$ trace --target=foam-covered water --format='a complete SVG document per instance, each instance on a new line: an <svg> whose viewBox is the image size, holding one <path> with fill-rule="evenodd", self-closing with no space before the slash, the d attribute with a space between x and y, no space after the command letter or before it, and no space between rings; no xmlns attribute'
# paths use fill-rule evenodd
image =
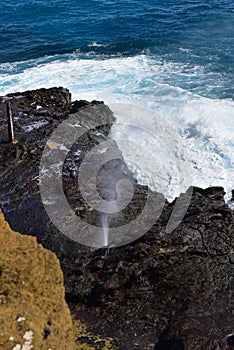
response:
<svg viewBox="0 0 234 350"><path fill-rule="evenodd" d="M188 179L192 175L191 184L202 187L218 185L224 187L228 193L227 200L234 185L233 181L234 117L233 86L234 11L231 2L226 0L203 2L178 0L148 1L88 0L84 2L54 0L48 3L44 0L36 1L19 0L16 4L11 1L5 1L2 5L0 44L0 96L12 92L43 87L62 86L69 88L74 99L101 99L110 104L118 102L141 106L148 110L153 110L151 119L148 112L143 116L136 113L134 123L135 127L113 127L111 135L121 147L123 135L130 141L131 146L124 145L123 152L128 159L129 165L141 183L147 183L154 189L163 191L170 200L181 191L185 190L185 181L173 182L170 161L167 162L163 147L159 147L152 138L142 134L137 140L136 131L142 127L142 117L147 130L152 130L152 125L160 120L169 123L182 140L191 168L191 174L184 174ZM146 149L148 156L137 165L136 158L131 159L130 155L136 153L139 144ZM160 183L160 175L154 182L155 174L167 174ZM126 107L126 123L128 120L128 107Z"/></svg>
<svg viewBox="0 0 234 350"><path fill-rule="evenodd" d="M145 55L131 57L102 59L86 59L72 58L65 60L59 58L50 62L38 64L28 68L17 74L5 75L0 76L3 94L14 91L53 86L66 86L71 90L74 99L103 99L106 103L121 102L139 105L156 112L159 117L169 122L182 138L191 162L193 173L193 185L204 187L215 185L224 186L228 192L234 187L232 173L233 175L234 119L234 104L232 100L226 99L211 99L167 83L168 77L174 74L178 77L187 74L187 79L199 75L203 78L201 69L197 67L190 67L157 61ZM149 167L149 158L141 165L143 169L148 169L148 174L142 175L134 170L140 182L145 183L145 176L153 177L156 172L152 163ZM143 136L141 143L147 142L147 148L153 156L156 146ZM112 137L119 141L122 137L117 129L113 128ZM134 129L128 129L127 137L131 140L135 140ZM154 120L144 120L145 125L149 131ZM135 126L139 125L139 119L143 117L136 115ZM151 184L152 188L160 190L160 186ZM170 200L178 191L167 196ZM161 152L162 160L165 164L165 155ZM166 191L166 184L162 185L161 190ZM126 122L128 121L126 109ZM123 152L130 152L128 149ZM154 163L157 168L158 163Z"/></svg>

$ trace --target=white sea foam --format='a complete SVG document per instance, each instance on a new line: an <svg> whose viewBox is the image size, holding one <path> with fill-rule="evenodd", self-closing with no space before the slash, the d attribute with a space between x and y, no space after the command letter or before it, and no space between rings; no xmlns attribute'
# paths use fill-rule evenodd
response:
<svg viewBox="0 0 234 350"><path fill-rule="evenodd" d="M96 41L92 42L92 43L87 46L89 47L105 47L108 45L104 44L98 43Z"/></svg>
<svg viewBox="0 0 234 350"><path fill-rule="evenodd" d="M68 58L47 59L38 61L36 66L31 60L27 68L27 62L18 64L26 66L17 73L13 73L18 65L14 63L10 74L0 74L0 96L12 92L43 87L62 86L68 87L72 93L74 99L101 99L110 104L116 102L135 104L151 110L157 113L158 117L170 123L172 127L179 133L183 140L193 173L192 185L203 187L214 186L223 186L228 193L234 188L233 175L234 163L233 159L234 143L234 103L230 100L209 99L188 91L178 86L177 82L183 78L203 81L209 78L200 66L193 66L171 63L153 59L145 55L132 57L103 59L105 58L80 59L76 56ZM165 160L165 155L163 151L157 154L157 162L150 164L151 156L142 161L141 166L144 172L130 164L132 159L129 159L129 164L135 172L139 182L146 183L153 173L158 171L158 163L164 164L160 172L166 171L166 167L171 166ZM165 182L155 184L151 183L152 189L162 190L170 199L177 193L178 187L175 193L166 191L167 186ZM155 148L155 144L149 140L144 140L150 156L158 152ZM117 129L112 129L112 135L118 143L121 139ZM128 140L136 138L135 129L128 129ZM145 116L136 116L135 125L139 126L139 119ZM151 121L145 121L149 130ZM124 151L130 155L132 149ZM167 169L169 179L171 169ZM128 117L126 109L126 123Z"/></svg>

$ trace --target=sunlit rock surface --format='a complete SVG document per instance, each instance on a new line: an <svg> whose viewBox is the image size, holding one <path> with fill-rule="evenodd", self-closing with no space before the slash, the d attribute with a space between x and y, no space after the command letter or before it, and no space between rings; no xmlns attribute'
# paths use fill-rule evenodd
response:
<svg viewBox="0 0 234 350"><path fill-rule="evenodd" d="M64 298L63 276L60 267L59 262L54 253L47 250L37 243L35 238L19 234L11 230L8 224L4 219L3 215L0 211L0 349L9 350L21 350L40 349L44 350L53 349L70 350L74 349L74 338L72 330L72 325L70 313Z"/></svg>

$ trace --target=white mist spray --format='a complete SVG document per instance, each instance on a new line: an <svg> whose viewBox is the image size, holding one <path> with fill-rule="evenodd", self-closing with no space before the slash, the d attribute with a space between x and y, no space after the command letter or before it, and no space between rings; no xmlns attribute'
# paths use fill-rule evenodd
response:
<svg viewBox="0 0 234 350"><path fill-rule="evenodd" d="M102 228L102 234L101 241L104 247L110 246L110 227L111 221L116 214L117 213L126 206L124 200L127 192L124 186L123 182L127 177L122 168L123 163L121 159L113 159L103 166L98 176L98 180L101 188L105 194L104 199L110 204L107 204L109 210L105 211L100 211L100 224Z"/></svg>
<svg viewBox="0 0 234 350"><path fill-rule="evenodd" d="M109 242L109 225L108 214L106 213L102 213L101 216L101 225L103 229L103 238L102 236L103 247L107 247Z"/></svg>

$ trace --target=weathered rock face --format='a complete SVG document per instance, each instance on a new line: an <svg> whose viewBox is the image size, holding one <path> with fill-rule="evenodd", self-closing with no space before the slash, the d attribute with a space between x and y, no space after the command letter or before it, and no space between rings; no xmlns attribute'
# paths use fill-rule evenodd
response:
<svg viewBox="0 0 234 350"><path fill-rule="evenodd" d="M224 337L233 331L234 272L233 267L234 258L233 249L234 239L233 214L223 201L223 188L215 188L203 190L194 187L194 192L189 209L182 223L170 234L165 233L165 228L170 208L168 207L154 227L139 240L126 246L104 252L100 250L94 254L79 257L74 265L67 282L70 288L68 297L74 300L83 300L84 304L88 306L95 318L103 321L93 327L98 332L102 330L123 339L121 349L153 349L156 342L156 349L229 349Z"/></svg>
<svg viewBox="0 0 234 350"><path fill-rule="evenodd" d="M53 349L70 350L75 349L70 312L64 298L63 276L60 267L59 262L54 253L47 250L37 243L35 238L24 236L11 230L8 224L4 219L3 215L0 211L0 324L0 349L8 350Z"/></svg>
<svg viewBox="0 0 234 350"><path fill-rule="evenodd" d="M79 110L91 105L84 101L70 103L69 91L57 88L56 95L66 102L58 108L51 101L51 90L40 90L27 94L39 96L36 105L40 103L42 108L28 109L26 122L21 114L20 99L14 99L14 114L19 117L18 144L0 146L1 167L2 173L0 180L1 206L13 228L30 235L35 235L42 244L56 253L60 260L64 276L66 296L74 315L97 333L119 338L119 349L126 350L175 349L198 350L229 349L225 336L234 331L233 305L234 295L233 247L234 241L233 213L223 200L224 193L222 188L212 188L204 190L195 188L189 208L183 220L175 230L168 235L165 228L174 205L166 203L162 215L148 233L136 241L119 248L93 250L83 246L63 236L53 225L47 215L41 201L38 184L38 168L41 156L46 140L54 128L71 113L77 113L78 122L90 129L75 145L73 152L81 156L75 160L69 153L64 166L63 185L70 205L79 216L91 223L97 221L95 214L85 204L77 188L77 169L86 152L100 140L105 139L108 133L108 127L99 128L99 133L91 128L90 120L85 120L80 117ZM136 185L132 206L140 207L144 206L147 189ZM49 122L34 130L24 131L27 124L45 120ZM106 106L110 125L115 119ZM25 100L24 110L33 103L33 99ZM3 131L4 126L2 113L0 120ZM112 168L118 167L118 163L113 163ZM49 105L48 111L43 110ZM64 100L64 90L67 96Z"/></svg>
<svg viewBox="0 0 234 350"><path fill-rule="evenodd" d="M42 204L39 189L39 167L42 154L47 140L51 134L63 120L67 119L70 113L75 113L79 110L88 106L92 106L95 112L95 106L102 105L106 115L109 125L103 125L102 134L97 131L90 130L93 122L97 124L100 122L98 113L92 115L92 120L78 120L82 125L87 128L87 132L79 140L77 152L77 156L68 154L64 167L65 174L63 179L66 193L68 194L71 205L78 205L82 200L77 189L77 167L84 156L86 151L96 144L98 139L106 138L111 124L114 120L113 115L107 106L102 103L94 101L90 103L86 101L82 101L71 103L69 90L61 88L53 88L49 89L42 89L15 94L2 98L0 105L0 152L1 163L0 167L1 173L0 203L7 220L8 220L13 228L26 234L36 235L39 241L53 250L49 242L47 246L46 241L57 240L57 236L61 235L58 230L53 228ZM16 144L11 144L7 143L7 131L6 108L5 101L10 98L11 103L15 128ZM52 149L57 145L51 145Z"/></svg>

